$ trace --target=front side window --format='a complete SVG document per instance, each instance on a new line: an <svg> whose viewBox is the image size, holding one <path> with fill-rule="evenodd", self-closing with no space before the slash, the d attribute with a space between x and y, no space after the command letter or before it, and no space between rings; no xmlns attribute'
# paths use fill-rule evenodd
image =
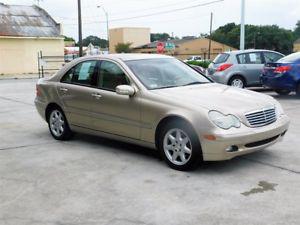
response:
<svg viewBox="0 0 300 225"><path fill-rule="evenodd" d="M156 89L176 87L197 84L209 83L212 82L204 76L200 74L190 67L180 61L176 59L168 59L163 58L159 59L151 59L131 60L126 62L126 63L138 79L143 83L146 88L151 90Z"/></svg>
<svg viewBox="0 0 300 225"><path fill-rule="evenodd" d="M282 55L272 52L264 52L265 63L270 63L275 62L283 57Z"/></svg>
<svg viewBox="0 0 300 225"><path fill-rule="evenodd" d="M88 86L96 86L97 76L98 71L97 70L97 61L87 61L78 64L67 72L61 81L66 83L70 83Z"/></svg>
<svg viewBox="0 0 300 225"><path fill-rule="evenodd" d="M129 85L129 81L127 77L123 71L119 66L112 62L108 61L102 61L100 67L100 71L98 83L98 87L102 89L113 91L115 91L116 87L120 85Z"/></svg>

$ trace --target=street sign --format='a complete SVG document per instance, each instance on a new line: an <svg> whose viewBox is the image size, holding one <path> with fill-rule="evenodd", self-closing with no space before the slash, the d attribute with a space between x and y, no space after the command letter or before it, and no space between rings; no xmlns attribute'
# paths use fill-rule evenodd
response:
<svg viewBox="0 0 300 225"><path fill-rule="evenodd" d="M164 43L162 42L158 42L157 45L157 53L162 54L160 53L164 53L165 47Z"/></svg>
<svg viewBox="0 0 300 225"><path fill-rule="evenodd" d="M170 42L166 42L165 44L165 48L167 51L171 51L175 50L175 46L176 47L174 43Z"/></svg>

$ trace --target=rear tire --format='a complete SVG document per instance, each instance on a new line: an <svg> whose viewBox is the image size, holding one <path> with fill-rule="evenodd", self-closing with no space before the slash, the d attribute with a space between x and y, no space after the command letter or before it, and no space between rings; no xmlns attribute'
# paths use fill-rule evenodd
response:
<svg viewBox="0 0 300 225"><path fill-rule="evenodd" d="M246 83L245 79L242 76L236 75L231 78L230 79L228 83L228 85L239 88L244 88L246 87Z"/></svg>
<svg viewBox="0 0 300 225"><path fill-rule="evenodd" d="M169 166L173 169L183 171L187 171L196 169L203 160L203 157L200 143L198 138L192 127L184 121L174 121L167 122L160 132L159 138L158 145L159 150L162 157Z"/></svg>
<svg viewBox="0 0 300 225"><path fill-rule="evenodd" d="M282 90L275 90L276 93L283 96L289 95L291 92L292 91L286 90L280 89Z"/></svg>
<svg viewBox="0 0 300 225"><path fill-rule="evenodd" d="M58 107L54 107L49 110L48 115L47 121L48 121L49 130L52 136L57 140L68 140L72 138L73 134L69 126L66 118L62 110Z"/></svg>

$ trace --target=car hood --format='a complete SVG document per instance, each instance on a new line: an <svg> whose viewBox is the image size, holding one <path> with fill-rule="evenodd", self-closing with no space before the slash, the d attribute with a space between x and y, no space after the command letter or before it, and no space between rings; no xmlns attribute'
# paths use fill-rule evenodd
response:
<svg viewBox="0 0 300 225"><path fill-rule="evenodd" d="M274 106L276 101L271 97L264 94L259 93L252 91L214 83L210 84L204 84L181 87L161 89L155 91L160 95L171 99L179 103L180 102L191 105L195 107L200 107L205 108L208 110L217 110L227 114L236 114L244 115L244 113L249 112L267 107Z"/></svg>

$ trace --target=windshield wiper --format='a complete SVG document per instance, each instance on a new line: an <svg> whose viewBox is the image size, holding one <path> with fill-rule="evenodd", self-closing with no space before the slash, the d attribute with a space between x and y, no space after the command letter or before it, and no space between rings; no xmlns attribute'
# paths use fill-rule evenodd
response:
<svg viewBox="0 0 300 225"><path fill-rule="evenodd" d="M197 82L192 82L181 86L185 86L194 85L201 84L210 83L208 82L203 82L195 81Z"/></svg>

